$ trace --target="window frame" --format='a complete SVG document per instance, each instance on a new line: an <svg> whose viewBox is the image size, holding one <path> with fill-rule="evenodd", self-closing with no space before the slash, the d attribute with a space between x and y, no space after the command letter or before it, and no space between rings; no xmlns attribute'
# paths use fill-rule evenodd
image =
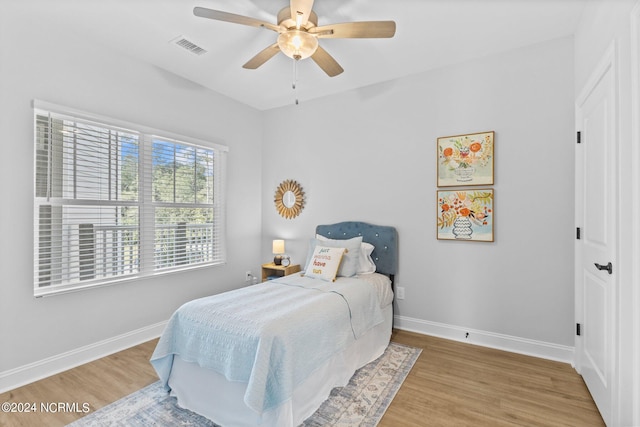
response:
<svg viewBox="0 0 640 427"><path fill-rule="evenodd" d="M81 111L34 99L32 107L34 124L33 144L34 150L33 192L34 210L34 263L34 296L39 297L59 294L171 274L183 271L227 264L226 244L226 188L228 147L217 142L203 140L117 119ZM42 115L76 121L83 124L89 123L106 128L117 128L138 136L137 189L137 201L120 200L110 201L89 199L81 201L60 197L55 206L66 206L77 205L93 207L124 205L138 207L138 242L136 258L139 264L136 272L132 274L67 281L42 285L39 275L41 266L40 256L40 207L51 205L47 197L42 197L41 185L42 172L39 176L38 145L40 139L38 133L38 117ZM157 229L155 210L158 205L166 207L167 203L155 203L152 194L153 182L153 162L152 153L154 141L159 140L170 143L180 144L202 150L210 151L213 160L211 182L213 194L210 203L198 204L198 198L194 197L194 203L179 203L180 207L212 209L212 219L203 230L209 230L206 235L211 235L211 254L214 259L160 269L156 268L155 260ZM47 157L46 183L51 184L51 158ZM50 133L47 138L50 147L53 136ZM63 268L69 268L64 261L58 264ZM198 168L197 158L194 158L194 169Z"/></svg>

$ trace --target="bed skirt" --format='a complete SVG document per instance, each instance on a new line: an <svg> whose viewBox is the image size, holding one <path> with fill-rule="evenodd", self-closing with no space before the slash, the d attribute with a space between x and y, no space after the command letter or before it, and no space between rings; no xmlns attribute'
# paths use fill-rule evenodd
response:
<svg viewBox="0 0 640 427"><path fill-rule="evenodd" d="M292 398L277 407L265 412L261 416L246 406L243 401L247 383L228 381L221 375L213 371L201 368L195 363L186 362L175 356L171 373L168 383L171 388L171 395L177 397L178 405L204 416L224 427L231 426L265 426L294 427L299 425L307 418L312 415L327 398L334 387L346 385L357 369L381 356L390 342L393 316L391 303L383 311L385 321L370 330L358 340L354 340L343 352L338 353L316 369L306 380L295 388Z"/></svg>

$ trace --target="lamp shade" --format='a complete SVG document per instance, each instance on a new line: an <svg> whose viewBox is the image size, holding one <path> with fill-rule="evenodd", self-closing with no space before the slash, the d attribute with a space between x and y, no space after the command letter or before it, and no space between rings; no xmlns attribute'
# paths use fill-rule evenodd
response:
<svg viewBox="0 0 640 427"><path fill-rule="evenodd" d="M272 253L275 254L284 254L285 252L285 241L283 240L273 240L272 249Z"/></svg>
<svg viewBox="0 0 640 427"><path fill-rule="evenodd" d="M272 250L273 254L275 254L274 260L274 264L277 265L281 265L282 259L282 254L286 253L285 252L285 244L284 240L273 240L272 246Z"/></svg>

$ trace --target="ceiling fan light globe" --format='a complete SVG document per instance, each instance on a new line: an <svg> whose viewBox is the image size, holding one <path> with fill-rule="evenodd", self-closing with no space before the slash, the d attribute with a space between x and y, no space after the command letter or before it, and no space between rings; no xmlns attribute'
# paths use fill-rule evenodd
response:
<svg viewBox="0 0 640 427"><path fill-rule="evenodd" d="M309 57L315 53L318 47L318 41L314 36L304 31L293 29L282 33L278 37L278 45L283 53L289 57L296 60L304 59Z"/></svg>

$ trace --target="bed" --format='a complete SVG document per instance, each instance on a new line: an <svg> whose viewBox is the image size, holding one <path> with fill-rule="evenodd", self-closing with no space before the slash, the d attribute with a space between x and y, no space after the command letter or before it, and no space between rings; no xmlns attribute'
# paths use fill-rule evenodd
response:
<svg viewBox="0 0 640 427"><path fill-rule="evenodd" d="M297 426L316 411L334 387L346 385L355 371L381 355L389 344L393 319L393 282L397 269L397 233L395 228L358 222L343 222L335 224L317 226L315 239L310 239L308 261L313 263L323 251L344 251L338 276L334 281L310 272L320 272L312 268L305 275L297 274L186 303L173 314L155 349L151 362L168 392L177 398L178 405L205 416L221 426ZM375 273L365 266L373 264Z"/></svg>

